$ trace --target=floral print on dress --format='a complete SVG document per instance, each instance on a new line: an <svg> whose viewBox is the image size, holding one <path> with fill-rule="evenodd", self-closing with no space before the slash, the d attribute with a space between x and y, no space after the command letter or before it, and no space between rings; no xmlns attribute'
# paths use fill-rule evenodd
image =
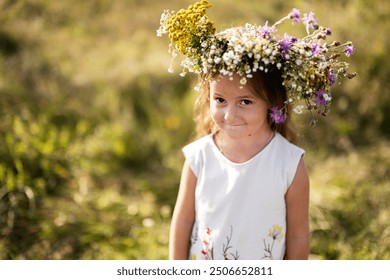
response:
<svg viewBox="0 0 390 280"><path fill-rule="evenodd" d="M229 250L233 249L233 248L230 244L233 232L233 228L231 225L230 237L226 236L226 240L227 240L226 244L223 244L223 254L224 260L232 260L228 257L232 257L233 260L238 260L239 258L238 251L235 252L235 254L231 253L228 253Z"/></svg>
<svg viewBox="0 0 390 280"><path fill-rule="evenodd" d="M205 237L202 241L202 250L201 252L205 259L208 260L213 260L214 258L213 251L213 247L211 243L210 244L211 239L212 229L208 228L207 227Z"/></svg>
<svg viewBox="0 0 390 280"><path fill-rule="evenodd" d="M208 260L214 260L214 255L213 238L212 233L213 235L213 231L210 227L205 230L204 238L201 239L202 244L202 248L201 253L203 257L203 259ZM230 251L234 250L232 244L231 246L231 241L233 233L233 228L231 225L230 229L230 233L229 236L226 236L226 241L223 245L221 253L222 257L223 255L224 260L239 260L239 255L237 250L233 253ZM196 259L196 254L193 254L192 257L193 260Z"/></svg>
<svg viewBox="0 0 390 280"><path fill-rule="evenodd" d="M198 236L199 230L197 226L196 229L191 239L193 246L197 241L201 242L202 246L200 250L201 255L201 259L206 260L214 260L216 256L222 256L224 260L239 260L240 256L238 250L235 250L234 245L232 242L233 232L233 226L231 225L229 234L225 236L226 240L222 245L222 248L215 252L216 247L214 243L219 231L208 227L202 231L204 235L198 240ZM275 242L279 243L283 242L285 235L283 231L283 226L275 224L268 230L267 238L263 238L263 246L264 256L262 259L274 260L274 248ZM199 255L199 251L195 252L191 255L192 260L198 259ZM216 255L214 254L219 253Z"/></svg>
<svg viewBox="0 0 390 280"><path fill-rule="evenodd" d="M283 231L283 227L279 225L273 225L272 228L269 229L268 234L268 235L271 239L271 241L267 242L265 238L263 239L264 249L264 257L261 259L266 259L273 260L273 250L275 242L275 241L279 241L277 242L280 243L283 241L284 237Z"/></svg>

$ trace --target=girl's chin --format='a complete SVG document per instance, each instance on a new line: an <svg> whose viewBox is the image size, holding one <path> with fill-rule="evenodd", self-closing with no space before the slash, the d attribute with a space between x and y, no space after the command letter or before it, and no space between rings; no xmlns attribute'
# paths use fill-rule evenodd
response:
<svg viewBox="0 0 390 280"><path fill-rule="evenodd" d="M243 125L241 126L224 126L222 130L225 135L231 138L240 138L245 137L251 134L251 132Z"/></svg>

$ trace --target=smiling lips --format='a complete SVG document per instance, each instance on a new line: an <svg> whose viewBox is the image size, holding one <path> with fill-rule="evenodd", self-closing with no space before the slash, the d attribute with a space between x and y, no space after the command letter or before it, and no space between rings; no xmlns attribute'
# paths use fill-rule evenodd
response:
<svg viewBox="0 0 390 280"><path fill-rule="evenodd" d="M245 125L244 123L242 124L235 124L223 123L227 126L233 127L237 127Z"/></svg>

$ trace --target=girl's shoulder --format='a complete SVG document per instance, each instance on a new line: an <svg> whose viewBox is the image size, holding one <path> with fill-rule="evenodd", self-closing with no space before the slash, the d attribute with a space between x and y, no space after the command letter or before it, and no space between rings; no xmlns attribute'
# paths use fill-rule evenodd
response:
<svg viewBox="0 0 390 280"><path fill-rule="evenodd" d="M193 141L182 148L182 151L192 170L197 178L200 171L200 170L204 163L205 159L205 154L208 154L213 151L213 136L210 134Z"/></svg>
<svg viewBox="0 0 390 280"><path fill-rule="evenodd" d="M203 149L208 146L210 146L214 143L212 143L213 139L213 135L212 134L208 134L208 135L202 137L191 142L183 147L183 151L186 150L195 150L193 149L199 150Z"/></svg>
<svg viewBox="0 0 390 280"><path fill-rule="evenodd" d="M296 154L294 155L302 156L305 152L305 150L298 146L290 142L284 137L280 134L281 133L276 132L275 137L275 150L276 150L282 154L287 155Z"/></svg>

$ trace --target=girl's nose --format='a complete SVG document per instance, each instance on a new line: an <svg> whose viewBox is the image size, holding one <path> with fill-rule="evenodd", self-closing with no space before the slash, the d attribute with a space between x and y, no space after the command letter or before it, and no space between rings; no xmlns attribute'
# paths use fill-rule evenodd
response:
<svg viewBox="0 0 390 280"><path fill-rule="evenodd" d="M225 120L229 122L234 121L236 117L236 112L237 114L235 106L228 106L225 111L224 118Z"/></svg>

